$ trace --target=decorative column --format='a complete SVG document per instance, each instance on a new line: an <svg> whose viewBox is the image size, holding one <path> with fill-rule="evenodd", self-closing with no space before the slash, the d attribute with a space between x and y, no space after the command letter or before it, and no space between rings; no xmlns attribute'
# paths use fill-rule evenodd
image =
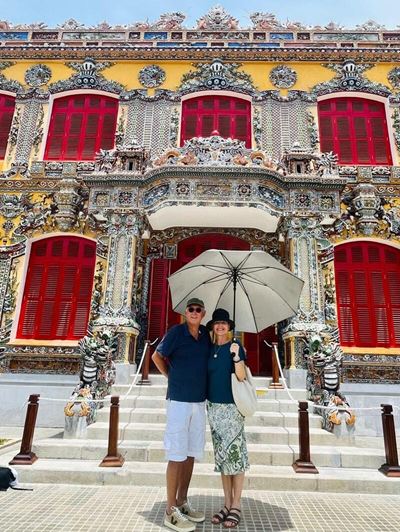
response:
<svg viewBox="0 0 400 532"><path fill-rule="evenodd" d="M94 328L107 327L115 329L118 337L118 347L115 362L128 366L129 344L132 336L138 336L139 329L132 305L132 294L135 265L137 241L142 225L142 216L136 211L109 211L105 214L109 220L107 231L109 237L108 266L104 304L99 310L99 316L93 324ZM126 376L120 378L129 378L129 368L121 370ZM119 378L117 363L117 379Z"/></svg>
<svg viewBox="0 0 400 532"><path fill-rule="evenodd" d="M306 345L305 336L311 333L318 333L325 328L325 321L323 305L322 276L318 260L318 245L317 240L320 236L320 217L314 215L309 217L293 216L288 216L281 225L281 230L284 234L286 239L288 252L288 260L291 270L305 282L300 299L299 311L294 317L290 319L282 331L285 344L285 357L287 378L291 387L305 387L306 363L303 352Z"/></svg>

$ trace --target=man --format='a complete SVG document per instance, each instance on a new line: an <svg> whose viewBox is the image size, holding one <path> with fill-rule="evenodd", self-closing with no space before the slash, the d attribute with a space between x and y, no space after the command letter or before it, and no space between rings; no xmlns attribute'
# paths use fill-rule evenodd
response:
<svg viewBox="0 0 400 532"><path fill-rule="evenodd" d="M202 460L205 444L205 403L207 388L207 365L210 347L210 338L207 330L201 323L205 313L204 302L196 297L187 301L185 313L185 323L172 327L161 341L152 357L157 368L168 380L167 403L167 419L164 443L168 463L166 475L167 487L167 507L164 521L164 525L174 530L188 532L195 530L195 523L203 522L205 518L203 513L194 509L188 501L187 494L193 470L194 459Z"/></svg>

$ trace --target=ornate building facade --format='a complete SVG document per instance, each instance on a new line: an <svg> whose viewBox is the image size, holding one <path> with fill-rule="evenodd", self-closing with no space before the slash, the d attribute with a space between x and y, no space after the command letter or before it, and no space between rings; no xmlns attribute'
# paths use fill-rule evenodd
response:
<svg viewBox="0 0 400 532"><path fill-rule="evenodd" d="M42 24L19 26L0 23L0 373L76 374L80 368L79 340L106 326L117 334L116 362L126 366L139 358L146 338L154 340L180 318L171 309L166 277L207 248L262 249L279 259L305 281L297 316L257 335L245 335L250 365L256 374L269 375L272 355L263 341L277 338L287 374L294 386L307 369L307 344L312 334L341 343L343 383L398 384L400 360L400 32L370 22L349 31L332 23L325 27L305 27L299 23L282 23L269 13L252 13L250 27L244 28L222 8L215 7L198 20L196 28L186 29L182 13L163 14L157 22L114 27L104 24L88 29L72 19L54 30Z"/></svg>

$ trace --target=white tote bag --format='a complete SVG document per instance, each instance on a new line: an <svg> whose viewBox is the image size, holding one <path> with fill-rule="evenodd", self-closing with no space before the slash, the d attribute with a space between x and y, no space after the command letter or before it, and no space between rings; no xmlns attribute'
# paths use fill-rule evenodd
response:
<svg viewBox="0 0 400 532"><path fill-rule="evenodd" d="M245 380L241 381L238 380L235 373L232 373L231 378L233 399L240 413L245 417L253 415L257 409L257 395L250 369L245 365L246 372L246 376Z"/></svg>

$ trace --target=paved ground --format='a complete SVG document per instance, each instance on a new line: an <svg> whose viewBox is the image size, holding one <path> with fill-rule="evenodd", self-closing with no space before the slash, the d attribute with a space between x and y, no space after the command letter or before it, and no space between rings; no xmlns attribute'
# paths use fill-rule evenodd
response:
<svg viewBox="0 0 400 532"><path fill-rule="evenodd" d="M134 532L153 532L165 530L162 526L165 498L164 489L153 487L107 487L52 485L34 485L34 492L14 491L0 492L0 530L18 532L54 532L59 531L78 532ZM324 532L398 532L400 519L400 496L361 495L355 494L351 495L248 491L244 493L243 503L244 519L239 528L240 532L283 531ZM212 512L221 507L221 490L194 490L191 499L194 504L205 509L207 517L206 523L197 526L197 532L219 532L224 529L219 526L213 526L208 522Z"/></svg>

